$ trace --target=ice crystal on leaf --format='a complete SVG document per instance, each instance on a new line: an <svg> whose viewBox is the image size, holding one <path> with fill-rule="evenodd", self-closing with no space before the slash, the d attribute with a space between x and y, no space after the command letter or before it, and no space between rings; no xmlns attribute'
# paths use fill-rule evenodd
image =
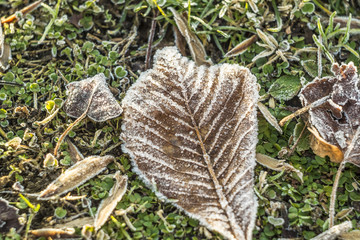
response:
<svg viewBox="0 0 360 240"><path fill-rule="evenodd" d="M356 68L351 61L348 65L344 64L340 66L335 63L332 68L335 75L334 77L317 78L308 84L301 90L300 97L303 105L308 105L314 102L322 99L326 99L322 105L309 109L310 121L313 127L312 131L315 137L312 141L312 147L315 153L322 156L328 155L332 161L341 162L346 155L346 161L350 162L360 167L360 144L359 140L360 112L360 100L359 79Z"/></svg>
<svg viewBox="0 0 360 240"><path fill-rule="evenodd" d="M175 47L168 47L156 52L154 67L141 75L134 85L130 88L122 102L125 114L122 129L122 137L125 142L122 150L131 156L136 171L144 181L158 191L159 196L174 200L177 206L209 228L219 232L229 239L251 239L256 214L257 204L253 189L253 172L255 165L255 148L257 141L257 128L256 109L258 98L256 79L247 68L238 65L222 64L209 67L205 65L199 66L181 55Z"/></svg>

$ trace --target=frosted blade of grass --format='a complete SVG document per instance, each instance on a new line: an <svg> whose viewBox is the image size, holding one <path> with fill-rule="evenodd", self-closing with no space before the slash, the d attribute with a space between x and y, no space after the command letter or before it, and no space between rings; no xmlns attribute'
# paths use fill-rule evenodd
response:
<svg viewBox="0 0 360 240"><path fill-rule="evenodd" d="M41 3L41 5L47 9L52 15L52 18L49 23L46 27L44 32L38 43L39 44L41 44L45 39L47 35L55 21L57 17L59 12L60 6L62 0L58 0L56 7L55 6L55 11L50 7L46 4L45 3Z"/></svg>
<svg viewBox="0 0 360 240"><path fill-rule="evenodd" d="M346 28L343 28L339 29L331 33L327 36L328 38L329 39L337 36L337 35L346 33ZM350 35L356 35L360 34L360 28L355 28L357 29L350 29L349 32Z"/></svg>
<svg viewBox="0 0 360 240"><path fill-rule="evenodd" d="M109 193L109 197L108 197L102 201L99 207L95 217L94 226L96 231L98 231L107 220L115 208L117 204L122 198L126 191L127 187L127 176L121 176L119 171L117 172L116 172L114 176L115 180L115 183Z"/></svg>
<svg viewBox="0 0 360 240"><path fill-rule="evenodd" d="M347 50L353 54L358 58L360 58L360 57L359 53L349 46L350 45L345 44L341 46L343 47Z"/></svg>
<svg viewBox="0 0 360 240"><path fill-rule="evenodd" d="M334 18L336 15L336 11L334 12L330 15L328 26L325 31L325 35L327 35L333 31L333 28Z"/></svg>
<svg viewBox="0 0 360 240"><path fill-rule="evenodd" d="M188 26L186 18L185 18L179 14L176 10L170 7L169 10L173 13L176 24L180 32L184 37L185 38L190 50L191 55L195 61L197 65L203 65L201 64L210 65L213 63L211 61L206 59L206 52L201 42L197 36L191 30Z"/></svg>
<svg viewBox="0 0 360 240"><path fill-rule="evenodd" d="M200 18L195 16L191 16L191 18L199 22L208 29L211 30L213 30L213 28L203 20Z"/></svg>
<svg viewBox="0 0 360 240"><path fill-rule="evenodd" d="M348 42L350 34L350 30L351 22L352 15L350 14L349 13L349 18L347 24L346 31L344 37L343 37L341 42L343 43L341 44L346 44Z"/></svg>
<svg viewBox="0 0 360 240"><path fill-rule="evenodd" d="M320 20L319 18L317 21L317 25L322 41L326 42L325 43L326 46L327 40L327 36L326 36L324 31L323 30Z"/></svg>
<svg viewBox="0 0 360 240"><path fill-rule="evenodd" d="M268 31L273 32L277 32L281 31L283 25L281 17L278 10L276 1L274 0L272 0L272 6L274 10L277 23L277 27L275 28L267 28Z"/></svg>
<svg viewBox="0 0 360 240"><path fill-rule="evenodd" d="M304 107L289 115L283 118L279 123L280 126L284 126L285 123L293 118L302 114L306 112L310 109L321 105L325 103L330 97L331 96L326 96Z"/></svg>
<svg viewBox="0 0 360 240"><path fill-rule="evenodd" d="M315 35L313 35L313 39L316 45L321 48L322 52L323 51L325 55L331 63L332 65L335 61L332 55L320 41Z"/></svg>

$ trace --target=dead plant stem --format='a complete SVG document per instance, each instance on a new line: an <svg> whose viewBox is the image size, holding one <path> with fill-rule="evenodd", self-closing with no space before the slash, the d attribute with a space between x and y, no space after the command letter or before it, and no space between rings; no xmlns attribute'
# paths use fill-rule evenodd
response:
<svg viewBox="0 0 360 240"><path fill-rule="evenodd" d="M340 164L338 169L336 175L333 185L330 202L329 211L329 228L333 227L334 226L335 206L337 191L338 186L342 171L344 167L346 162L344 161L343 160Z"/></svg>
<svg viewBox="0 0 360 240"><path fill-rule="evenodd" d="M150 65L150 58L152 49L152 45L155 33L156 27L156 20L157 14L156 12L152 21L150 32L148 40L148 45L146 53L145 68L145 70L149 69Z"/></svg>
<svg viewBox="0 0 360 240"><path fill-rule="evenodd" d="M57 153L60 146L62 142L67 135L77 123L78 123L83 119L85 118L87 114L91 104L93 96L97 88L96 86L93 90L89 99L89 102L83 114L72 123L71 123L61 136L59 137L58 141L54 150L54 156L57 157Z"/></svg>
<svg viewBox="0 0 360 240"><path fill-rule="evenodd" d="M280 126L284 126L285 123L293 118L302 114L306 112L312 108L319 106L326 102L330 97L331 96L325 96L306 106L287 116L282 119L279 123Z"/></svg>

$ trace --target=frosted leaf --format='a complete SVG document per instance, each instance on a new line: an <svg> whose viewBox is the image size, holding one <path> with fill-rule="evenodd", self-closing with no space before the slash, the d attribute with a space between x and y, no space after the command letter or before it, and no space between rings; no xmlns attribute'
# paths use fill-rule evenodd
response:
<svg viewBox="0 0 360 240"><path fill-rule="evenodd" d="M64 106L66 112L68 116L76 118L80 117L86 110L88 105L89 101L91 101L88 111L87 116L91 119L97 122L101 122L117 117L122 113L122 109L111 92L107 85L105 75L101 73L94 76L81 81L72 82L67 85L66 88L68 90L69 94ZM92 97L91 96L94 89L95 91Z"/></svg>
<svg viewBox="0 0 360 240"><path fill-rule="evenodd" d="M117 204L122 198L126 191L127 185L127 176L122 176L121 177L120 172L116 172L114 176L115 180L115 184L114 185L110 191L108 197L102 201L100 205L96 214L94 223L95 231L99 230L104 223L105 223L112 212L115 208Z"/></svg>
<svg viewBox="0 0 360 240"><path fill-rule="evenodd" d="M203 65L201 64L210 65L212 64L211 60L206 60L206 52L203 46L203 45L197 36L189 29L187 19L182 16L178 13L177 14L176 10L170 7L170 11L173 13L176 24L180 32L185 39L189 47L192 58L193 58L197 65Z"/></svg>
<svg viewBox="0 0 360 240"><path fill-rule="evenodd" d="M252 44L256 41L257 37L258 36L254 35L249 38L248 38L241 42L229 51L226 53L224 57L230 57L237 56L245 52L251 44Z"/></svg>
<svg viewBox="0 0 360 240"><path fill-rule="evenodd" d="M229 239L251 239L255 221L257 203L253 188L254 184L253 175L255 164L255 148L257 141L257 125L256 110L258 98L256 79L247 68L229 64L221 64L209 67L203 65L198 67L195 63L182 56L175 47L168 47L156 52L154 68L142 74L129 90L122 102L125 113L122 127L123 151L130 155L136 171L147 184L158 190L158 196L176 201L177 207L184 210L188 215L199 220L203 225L222 234Z"/></svg>
<svg viewBox="0 0 360 240"><path fill-rule="evenodd" d="M44 190L39 195L38 199L43 200L52 199L58 197L58 196L71 190L85 182L98 174L104 170L108 164L116 159L112 156L108 155L103 157L97 156L92 156L88 157L83 160L78 162L68 169L55 180Z"/></svg>
<svg viewBox="0 0 360 240"><path fill-rule="evenodd" d="M0 70L7 70L9 67L9 60L13 59L12 58L11 53L11 49L9 44L5 43L5 37L3 33L2 26L1 22L0 25Z"/></svg>
<svg viewBox="0 0 360 240"><path fill-rule="evenodd" d="M320 141L325 141L329 150L323 151L323 155L330 155L330 160L340 162L345 156L350 163L360 166L360 142L354 138L356 132L360 125L360 101L359 78L357 73L357 69L351 61L348 65L344 64L340 66L335 63L332 68L335 75L334 77L315 78L312 82L308 83L300 92L300 98L304 106L312 103L329 95L329 99L319 106L310 109L310 124L317 129L319 136L315 137ZM335 155L343 157L331 157L335 154L330 153L330 149L338 149L343 153ZM345 154L353 141L351 153Z"/></svg>
<svg viewBox="0 0 360 240"><path fill-rule="evenodd" d="M19 229L21 226L18 219L19 217L18 213L18 209L14 207L9 205L8 201L0 197L0 233L6 233L12 228Z"/></svg>
<svg viewBox="0 0 360 240"><path fill-rule="evenodd" d="M43 229L30 230L29 233L37 237L56 238L56 239L61 238L72 238L76 237L76 232L74 228L68 227L66 227L62 229L54 228L41 228Z"/></svg>

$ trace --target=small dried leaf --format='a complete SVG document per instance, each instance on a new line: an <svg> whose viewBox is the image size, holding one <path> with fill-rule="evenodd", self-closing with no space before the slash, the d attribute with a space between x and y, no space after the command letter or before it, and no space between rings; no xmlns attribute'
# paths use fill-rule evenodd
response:
<svg viewBox="0 0 360 240"><path fill-rule="evenodd" d="M308 130L313 134L310 138L310 145L314 153L319 156L322 157L328 156L329 157L331 161L338 163L342 161L344 159L344 155L340 148L327 142L319 135L318 131L314 128L308 128Z"/></svg>
<svg viewBox="0 0 360 240"><path fill-rule="evenodd" d="M263 154L257 153L256 156L256 161L260 164L270 169L277 171L281 171L292 172L296 173L302 183L303 181L303 173L291 165L287 163L283 160L278 160L276 159Z"/></svg>
<svg viewBox="0 0 360 240"><path fill-rule="evenodd" d="M19 217L18 213L18 209L14 207L9 205L8 201L0 197L0 233L6 233L12 228L18 229L22 226L21 225L18 219Z"/></svg>
<svg viewBox="0 0 360 240"><path fill-rule="evenodd" d="M2 26L1 22L0 25L0 71L1 69L5 71L6 70L9 68L9 62L12 58L11 53L11 48L9 44L5 43L5 37L3 33Z"/></svg>
<svg viewBox="0 0 360 240"><path fill-rule="evenodd" d="M360 146L358 130L360 125L360 100L359 79L356 68L351 61L348 65L344 64L340 66L335 63L332 68L335 75L334 77L316 78L302 89L299 96L304 106L311 104L316 101L323 98L328 97L328 99L322 104L309 110L310 120L311 125L317 130L318 134L313 132L316 139L313 145L317 150L313 151L320 152L323 156L328 155L332 161L340 162L345 157L347 161L360 167Z"/></svg>
<svg viewBox="0 0 360 240"><path fill-rule="evenodd" d="M69 191L80 185L89 179L95 176L104 170L109 163L115 160L114 156L107 155L102 157L98 156L90 156L79 162L78 162L68 169L62 174L44 190L40 194L38 198L40 200L44 200L56 198L60 195Z"/></svg>
<svg viewBox="0 0 360 240"><path fill-rule="evenodd" d="M68 139L66 141L68 145L68 150L71 160L76 163L77 162L78 162L84 159L84 156L82 154L74 144Z"/></svg>
<svg viewBox="0 0 360 240"><path fill-rule="evenodd" d="M239 55L245 52L250 45L256 41L257 37L258 36L254 35L249 38L246 39L237 45L232 49L228 52L226 53L224 57L231 57Z"/></svg>
<svg viewBox="0 0 360 240"><path fill-rule="evenodd" d="M258 107L260 111L268 122L281 134L283 133L283 132L277 121L277 119L273 116L265 105L260 102L258 102Z"/></svg>
<svg viewBox="0 0 360 240"><path fill-rule="evenodd" d="M95 231L99 230L106 221L115 208L117 204L122 198L126 191L127 185L127 176L122 176L121 177L120 172L116 172L114 177L115 179L115 183L109 193L109 196L101 202L101 203L96 214L94 223Z"/></svg>
<svg viewBox="0 0 360 240"><path fill-rule="evenodd" d="M123 151L131 156L136 172L154 189L158 190L158 196L176 201L177 206L209 228L219 232L229 239L251 239L255 221L257 203L253 190L254 183L253 172L255 165L255 152L257 128L256 109L258 98L256 79L247 68L236 65L225 64L208 67L204 65L199 67L193 62L184 57L172 46L156 52L154 68L142 74L136 82L129 90L122 102L125 112L122 128L122 137L125 141Z"/></svg>
<svg viewBox="0 0 360 240"><path fill-rule="evenodd" d="M123 112L121 107L112 94L106 83L106 79L104 74L98 74L93 77L80 81L72 82L66 86L67 90L69 91L69 95L64 105L65 111L70 117L78 118L85 112L90 100L91 102L87 114L89 118L97 122L102 122L118 116ZM95 91L92 97L91 96L93 91Z"/></svg>
<svg viewBox="0 0 360 240"><path fill-rule="evenodd" d="M211 60L206 60L206 52L201 42L195 34L188 28L188 24L186 19L182 16L176 12L176 10L170 7L169 9L170 9L174 16L174 19L180 32L186 40L190 50L191 55L194 60L198 66L203 65L203 64L208 66L212 64Z"/></svg>
<svg viewBox="0 0 360 240"><path fill-rule="evenodd" d="M350 207L352 208L346 208L342 210L338 213L336 214L335 218L338 219L342 219L349 215L352 211L353 213L354 208Z"/></svg>
<svg viewBox="0 0 360 240"><path fill-rule="evenodd" d="M183 56L187 56L186 45L186 40L181 33L178 28L179 27L173 26L173 28L175 40L176 47L178 48L180 52Z"/></svg>
<svg viewBox="0 0 360 240"><path fill-rule="evenodd" d="M68 228L70 227L62 229L54 228L47 228L32 230L29 231L29 233L37 237L57 238L71 238L76 236L75 229L73 228Z"/></svg>

